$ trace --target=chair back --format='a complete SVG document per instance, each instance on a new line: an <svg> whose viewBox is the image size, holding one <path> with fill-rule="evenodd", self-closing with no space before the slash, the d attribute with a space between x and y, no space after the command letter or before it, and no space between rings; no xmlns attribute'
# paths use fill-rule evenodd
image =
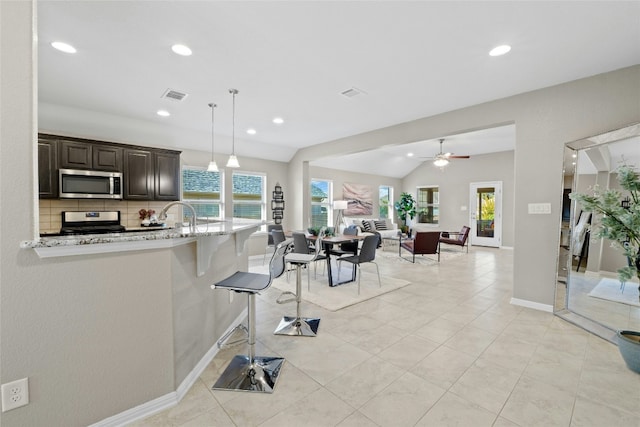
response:
<svg viewBox="0 0 640 427"><path fill-rule="evenodd" d="M284 232L282 229L276 229L271 232L270 236L273 240L273 246L276 246L281 243L285 241L286 239Z"/></svg>
<svg viewBox="0 0 640 427"><path fill-rule="evenodd" d="M413 252L417 254L434 254L438 253L438 247L440 239L440 232L434 231L427 231L425 232L416 232L414 240Z"/></svg>
<svg viewBox="0 0 640 427"><path fill-rule="evenodd" d="M458 234L458 238L462 245L465 243L468 237L470 229L471 228L467 226L463 226L459 235Z"/></svg>
<svg viewBox="0 0 640 427"><path fill-rule="evenodd" d="M359 231L358 227L354 225L349 225L351 226L346 227L343 232L344 235L358 235L358 231Z"/></svg>
<svg viewBox="0 0 640 427"><path fill-rule="evenodd" d="M304 232L292 232L293 242L293 253L307 254L310 252L308 243L307 238Z"/></svg>
<svg viewBox="0 0 640 427"><path fill-rule="evenodd" d="M268 240L267 244L269 245L267 246L273 246L278 244L274 242L274 240L272 232L275 230L283 230L282 225L280 224L271 224L267 226Z"/></svg>
<svg viewBox="0 0 640 427"><path fill-rule="evenodd" d="M290 238L276 245L273 255L270 261L269 266L270 277L269 282L265 288L269 286L274 279L280 277L284 273L285 269L285 255L289 247L293 241Z"/></svg>
<svg viewBox="0 0 640 427"><path fill-rule="evenodd" d="M318 259L322 250L323 246L322 240L324 239L326 232L326 228L322 227L318 233L318 234L317 238L315 242L315 246L314 259Z"/></svg>
<svg viewBox="0 0 640 427"><path fill-rule="evenodd" d="M364 240L358 256L359 263L370 262L374 260L375 258L378 241L378 235L369 235L364 238Z"/></svg>

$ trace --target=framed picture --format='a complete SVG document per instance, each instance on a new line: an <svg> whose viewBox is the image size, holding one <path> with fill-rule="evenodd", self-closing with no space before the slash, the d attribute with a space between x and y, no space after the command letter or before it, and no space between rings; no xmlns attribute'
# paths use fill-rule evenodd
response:
<svg viewBox="0 0 640 427"><path fill-rule="evenodd" d="M348 207L343 213L345 216L372 215L373 211L373 191L370 185L363 184L343 183L343 199L348 200Z"/></svg>

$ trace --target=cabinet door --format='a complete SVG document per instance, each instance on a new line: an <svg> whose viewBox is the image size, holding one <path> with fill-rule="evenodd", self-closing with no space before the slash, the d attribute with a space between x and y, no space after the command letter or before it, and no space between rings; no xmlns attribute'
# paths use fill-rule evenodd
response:
<svg viewBox="0 0 640 427"><path fill-rule="evenodd" d="M57 142L54 140L47 140L39 139L38 144L38 166L39 198L57 198L58 196L57 152Z"/></svg>
<svg viewBox="0 0 640 427"><path fill-rule="evenodd" d="M59 168L80 169L92 169L92 145L86 142L59 140L60 151L59 164Z"/></svg>
<svg viewBox="0 0 640 427"><path fill-rule="evenodd" d="M94 170L117 172L122 172L123 168L122 161L123 153L123 149L119 147L115 147L104 145L95 144L92 148L92 157L93 155L92 164Z"/></svg>
<svg viewBox="0 0 640 427"><path fill-rule="evenodd" d="M180 200L180 159L179 154L159 152L154 152L155 183L154 190L154 199L169 201Z"/></svg>
<svg viewBox="0 0 640 427"><path fill-rule="evenodd" d="M154 182L153 159L152 152L146 150L124 149L124 184L123 195L124 199L133 200L152 200L154 193L153 188Z"/></svg>

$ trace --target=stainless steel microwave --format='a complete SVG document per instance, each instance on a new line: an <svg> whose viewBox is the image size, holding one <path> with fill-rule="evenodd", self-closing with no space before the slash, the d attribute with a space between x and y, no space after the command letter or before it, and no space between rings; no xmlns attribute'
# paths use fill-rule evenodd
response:
<svg viewBox="0 0 640 427"><path fill-rule="evenodd" d="M78 198L101 199L122 199L123 195L122 174L118 172L109 172L86 170L59 169L59 198Z"/></svg>

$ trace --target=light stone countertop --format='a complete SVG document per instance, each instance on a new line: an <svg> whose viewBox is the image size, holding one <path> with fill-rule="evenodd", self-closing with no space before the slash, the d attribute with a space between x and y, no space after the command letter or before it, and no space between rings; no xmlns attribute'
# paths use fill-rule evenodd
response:
<svg viewBox="0 0 640 427"><path fill-rule="evenodd" d="M236 219L207 223L198 225L195 232L191 232L189 227L169 228L119 233L67 236L51 236L41 237L35 240L21 242L20 247L24 249L34 249L40 258L75 256L106 253L116 253L141 250L169 248L197 241L198 275L202 275L207 267L210 256L220 238L228 238L232 237L236 238L238 256L249 236L268 222L251 220L240 220Z"/></svg>

